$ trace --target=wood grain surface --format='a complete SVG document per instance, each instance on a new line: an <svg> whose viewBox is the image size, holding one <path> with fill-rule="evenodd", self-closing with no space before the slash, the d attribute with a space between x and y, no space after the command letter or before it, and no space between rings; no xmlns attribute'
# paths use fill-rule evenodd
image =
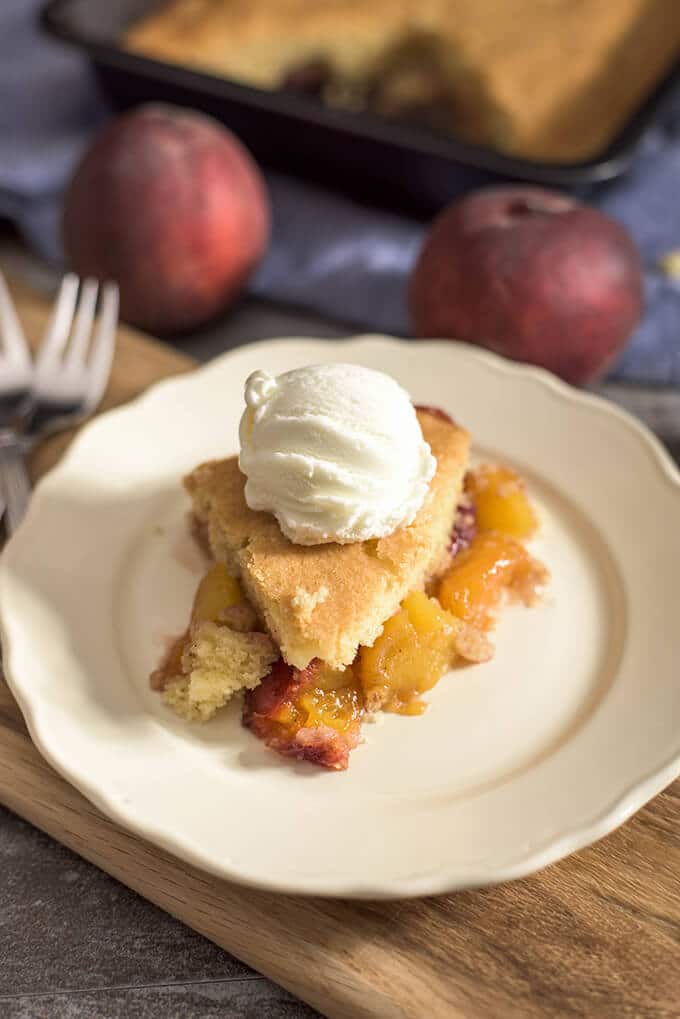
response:
<svg viewBox="0 0 680 1019"><path fill-rule="evenodd" d="M47 766L33 746L6 684L0 682L0 801L9 808L326 1014L336 1018L495 1019L548 1016L621 1017L680 1017L680 781L673 785L618 831L596 845L528 879L494 888L416 901L361 903L285 897L245 889L210 877L133 836L109 821ZM189 369L190 360L129 330L121 330L107 405L124 401L160 377ZM33 337L40 335L46 312L36 299L18 290L22 318ZM69 438L64 435L38 451L31 466L36 477L56 461Z"/></svg>

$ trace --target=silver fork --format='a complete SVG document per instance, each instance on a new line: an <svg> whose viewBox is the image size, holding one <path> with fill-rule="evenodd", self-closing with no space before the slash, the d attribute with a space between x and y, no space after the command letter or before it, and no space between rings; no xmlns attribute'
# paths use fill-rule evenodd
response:
<svg viewBox="0 0 680 1019"><path fill-rule="evenodd" d="M12 431L25 404L31 388L33 369L29 352L21 326L16 315L4 277L0 274L0 446L6 431Z"/></svg>
<svg viewBox="0 0 680 1019"><path fill-rule="evenodd" d="M7 462L7 481L12 489L13 506L17 505L21 497L22 485L29 485L19 463L15 467L13 451L17 438L17 428L28 405L33 377L33 368L28 347L4 278L0 272L0 462ZM0 484L0 517L7 503L4 484Z"/></svg>
<svg viewBox="0 0 680 1019"><path fill-rule="evenodd" d="M5 523L8 534L12 534L25 514L30 492L24 457L37 440L46 434L73 424L91 412L100 402L108 380L114 349L118 310L118 287L110 282L103 286L98 320L93 329L99 288L96 280L86 279L81 288L77 275L69 274L63 279L52 315L39 349L16 427L6 427L0 434L0 491L6 504ZM12 323L14 341L19 336L25 342L5 286L0 291L0 330L5 336L6 322Z"/></svg>

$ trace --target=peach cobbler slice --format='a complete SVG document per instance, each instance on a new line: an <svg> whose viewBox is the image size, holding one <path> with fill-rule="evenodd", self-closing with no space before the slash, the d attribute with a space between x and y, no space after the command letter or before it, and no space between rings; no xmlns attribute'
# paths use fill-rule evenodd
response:
<svg viewBox="0 0 680 1019"><path fill-rule="evenodd" d="M346 769L350 752L360 741L362 719L378 710L416 716L428 707L423 697L456 664L488 661L494 651L488 635L503 601L513 598L530 606L549 576L525 545L539 525L521 479L506 466L484 465L467 471L467 436L443 411L419 407L418 418L439 465L429 497L413 524L380 541L301 548L286 541L269 515L250 511L243 500L239 471L234 462L222 461L200 467L187 480L199 529L217 562L198 587L189 627L151 679L169 705L186 718L205 720L213 715L236 690L244 690L242 723L276 752L336 770Z"/></svg>

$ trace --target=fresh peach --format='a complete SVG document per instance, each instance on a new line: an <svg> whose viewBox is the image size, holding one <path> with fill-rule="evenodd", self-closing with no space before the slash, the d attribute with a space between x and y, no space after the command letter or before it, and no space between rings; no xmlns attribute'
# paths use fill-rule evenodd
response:
<svg viewBox="0 0 680 1019"><path fill-rule="evenodd" d="M269 229L269 203L263 179L255 163L237 138L213 119L191 111L164 105L146 105L118 117L103 129L78 166L66 194L63 218L64 247L70 264L79 274L118 281L120 288L122 318L151 332L164 333L189 329L213 317L238 294L266 248Z"/></svg>
<svg viewBox="0 0 680 1019"><path fill-rule="evenodd" d="M413 330L418 337L455 338L484 346L513 359L544 366L571 383L582 384L600 375L624 347L641 315L643 286L642 269L637 249L623 226L597 210L561 194L541 189L516 186L478 191L452 204L436 219L426 239L410 281L409 301Z"/></svg>

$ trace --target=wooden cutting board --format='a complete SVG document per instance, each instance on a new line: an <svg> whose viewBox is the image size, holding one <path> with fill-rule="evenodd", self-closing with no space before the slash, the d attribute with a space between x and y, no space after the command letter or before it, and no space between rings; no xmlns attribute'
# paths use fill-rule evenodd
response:
<svg viewBox="0 0 680 1019"><path fill-rule="evenodd" d="M630 1017L680 1017L680 781L658 797L620 830L594 846L530 878L503 886L424 900L380 903L293 898L251 891L207 876L111 823L44 763L32 744L7 686L0 681L0 801L30 822L334 1019L397 1019L501 1019L545 1016ZM121 329L107 405L127 400L156 379L191 368L191 360L128 329ZM40 335L46 312L39 300L24 291L17 293L22 317L33 338ZM59 437L37 452L32 465L36 478L60 456L69 437Z"/></svg>

